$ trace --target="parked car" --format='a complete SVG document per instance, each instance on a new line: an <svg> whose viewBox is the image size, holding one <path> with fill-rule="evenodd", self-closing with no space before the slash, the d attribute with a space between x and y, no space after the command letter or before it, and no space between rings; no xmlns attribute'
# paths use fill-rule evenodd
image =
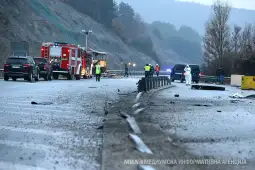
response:
<svg viewBox="0 0 255 170"><path fill-rule="evenodd" d="M199 83L200 77L201 76L200 69L199 65L191 64L189 65L191 69L192 78L192 82L197 83Z"/></svg>
<svg viewBox="0 0 255 170"><path fill-rule="evenodd" d="M12 56L8 58L6 63L4 65L4 80L7 81L10 79L8 78L12 78L13 81L16 81L17 78L24 78L24 80L33 81L34 78L36 80L34 81L39 81L39 69L34 60L33 57L29 56Z"/></svg>
<svg viewBox="0 0 255 170"><path fill-rule="evenodd" d="M178 80L182 82L182 84L185 80L184 71L184 69L186 65L184 64L176 64L173 68L171 72L171 79L173 83L175 80Z"/></svg>
<svg viewBox="0 0 255 170"><path fill-rule="evenodd" d="M173 68L171 74L171 80L173 81L177 80L181 81L182 84L185 80L184 70L186 66L186 64L176 64ZM200 73L200 69L199 65L191 64L189 64L189 65L191 69L192 78L192 82L199 83L200 78L201 74Z"/></svg>
<svg viewBox="0 0 255 170"><path fill-rule="evenodd" d="M47 60L46 58L38 57L33 57L33 60L34 58L36 64L39 68L40 72L39 71L39 76L44 78L45 81L52 80L52 69L51 65Z"/></svg>

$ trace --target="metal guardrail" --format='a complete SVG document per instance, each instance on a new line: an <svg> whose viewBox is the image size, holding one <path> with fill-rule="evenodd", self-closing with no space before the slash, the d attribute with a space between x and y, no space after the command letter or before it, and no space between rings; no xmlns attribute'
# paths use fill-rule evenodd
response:
<svg viewBox="0 0 255 170"><path fill-rule="evenodd" d="M153 89L156 89L163 86L170 85L171 83L171 79L169 77L165 76L160 76L156 77L146 77L146 78L144 77L139 80L137 84L138 86L138 92L145 92L149 91Z"/></svg>
<svg viewBox="0 0 255 170"><path fill-rule="evenodd" d="M204 75L200 76L200 81L203 82L210 83L214 83L218 82L218 77L216 76L211 76ZM124 76L125 72L124 70L108 70L107 72L110 74L114 74L118 76ZM130 77L135 76L144 76L145 72L143 71L137 71L133 70L135 71L130 71L128 72ZM162 76L169 76L169 78L171 73L167 71L160 71L159 75ZM224 79L224 83L229 84L230 84L230 77L225 77Z"/></svg>
<svg viewBox="0 0 255 170"><path fill-rule="evenodd" d="M129 76L143 76L145 75L145 71L140 71L132 70L128 72ZM107 70L107 73L111 74L115 74L120 76L124 76L125 75L125 71L123 70ZM165 71L161 71L160 74L160 76L170 76L170 72Z"/></svg>

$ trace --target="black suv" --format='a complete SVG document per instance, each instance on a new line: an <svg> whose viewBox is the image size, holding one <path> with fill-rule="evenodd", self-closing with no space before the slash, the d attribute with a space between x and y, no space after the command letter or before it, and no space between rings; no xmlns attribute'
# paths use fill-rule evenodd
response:
<svg viewBox="0 0 255 170"><path fill-rule="evenodd" d="M191 69L192 81L192 82L197 83L199 83L200 77L201 76L200 69L199 65L189 64L191 65L189 65Z"/></svg>
<svg viewBox="0 0 255 170"><path fill-rule="evenodd" d="M173 68L171 74L171 79L172 81L179 80L183 83L185 81L184 70L186 65L184 64L176 64Z"/></svg>
<svg viewBox="0 0 255 170"><path fill-rule="evenodd" d="M17 78L24 78L24 80L33 81L33 77L37 82L39 79L39 69L34 60L31 56L12 56L8 58L6 64L4 64L4 80L7 81L8 81L10 77L11 77L13 81L16 81Z"/></svg>
<svg viewBox="0 0 255 170"><path fill-rule="evenodd" d="M50 63L48 62L46 58L38 57L33 57L34 60L36 64L39 68L40 72L39 71L39 76L44 78L44 80L49 81L47 80L52 80L52 68Z"/></svg>
<svg viewBox="0 0 255 170"><path fill-rule="evenodd" d="M171 79L172 81L179 80L180 80L182 84L185 80L184 70L186 66L186 64L176 64L173 68L171 74ZM189 65L191 69L192 78L192 82L199 83L200 77L200 69L199 65L191 64L189 64Z"/></svg>

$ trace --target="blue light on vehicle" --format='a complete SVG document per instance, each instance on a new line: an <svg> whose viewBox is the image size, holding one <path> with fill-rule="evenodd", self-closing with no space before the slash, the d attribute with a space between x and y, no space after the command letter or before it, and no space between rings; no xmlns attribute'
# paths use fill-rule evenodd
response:
<svg viewBox="0 0 255 170"><path fill-rule="evenodd" d="M166 71L171 73L172 70L171 69L167 69Z"/></svg>

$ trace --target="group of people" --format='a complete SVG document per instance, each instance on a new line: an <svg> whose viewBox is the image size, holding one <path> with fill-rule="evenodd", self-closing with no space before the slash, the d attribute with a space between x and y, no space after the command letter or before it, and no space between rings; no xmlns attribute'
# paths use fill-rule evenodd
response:
<svg viewBox="0 0 255 170"><path fill-rule="evenodd" d="M157 63L155 69L153 65L152 67L152 64L146 64L144 68L145 72L145 77L153 77L153 76L156 71L156 75L159 76L160 68L158 64Z"/></svg>

